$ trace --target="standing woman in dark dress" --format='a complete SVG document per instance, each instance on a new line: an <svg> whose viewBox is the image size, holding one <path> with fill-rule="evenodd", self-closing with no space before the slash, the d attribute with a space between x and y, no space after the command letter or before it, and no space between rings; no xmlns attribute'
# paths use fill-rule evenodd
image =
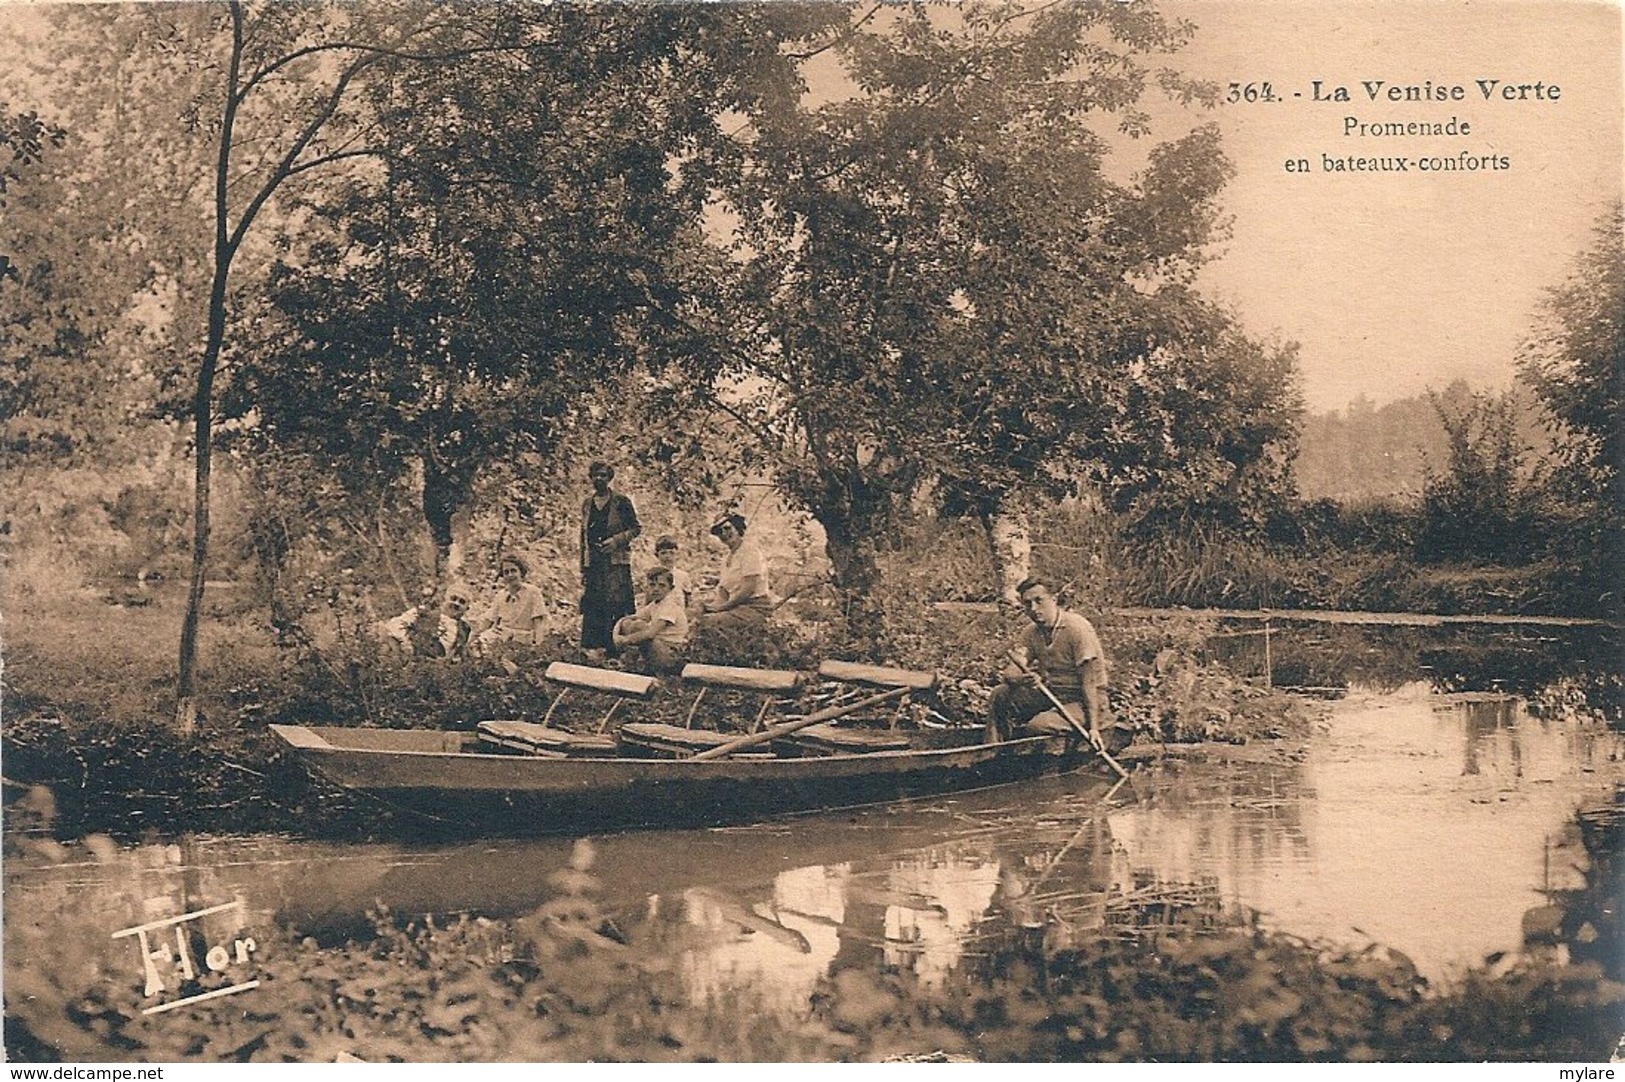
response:
<svg viewBox="0 0 1625 1082"><path fill-rule="evenodd" d="M581 646L584 650L613 656L617 651L611 638L616 621L636 610L631 574L630 543L642 531L631 499L609 487L614 475L614 469L600 460L589 466L589 475L594 491L584 502L582 511L581 568L583 581Z"/></svg>

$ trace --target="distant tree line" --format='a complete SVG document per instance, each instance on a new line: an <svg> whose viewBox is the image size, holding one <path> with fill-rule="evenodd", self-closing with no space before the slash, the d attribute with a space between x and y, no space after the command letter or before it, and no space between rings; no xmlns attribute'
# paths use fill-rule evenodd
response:
<svg viewBox="0 0 1625 1082"><path fill-rule="evenodd" d="M1440 411L1455 413L1470 407L1476 395L1469 383L1458 379L1439 389L1378 404L1362 394L1343 409L1304 413L1294 474L1301 497L1306 500L1333 499L1343 502L1377 500L1419 500L1430 470L1438 470L1450 454L1450 438ZM1506 405L1512 410L1513 432L1520 443L1529 450L1531 462L1550 458L1552 442L1545 426L1545 413L1531 389L1519 384L1511 389Z"/></svg>
<svg viewBox="0 0 1625 1082"><path fill-rule="evenodd" d="M1504 392L1474 391L1462 382L1380 406L1361 399L1344 411L1309 415L1304 421L1295 474L1304 503L1298 529L1344 544L1410 552L1425 563L1462 562L1520 565L1545 562L1564 582L1563 594L1584 611L1618 610L1617 571L1622 531L1621 388L1625 386L1625 255L1622 251L1620 208L1616 203L1599 218L1590 247L1576 257L1568 278L1548 291L1517 359L1516 382Z"/></svg>

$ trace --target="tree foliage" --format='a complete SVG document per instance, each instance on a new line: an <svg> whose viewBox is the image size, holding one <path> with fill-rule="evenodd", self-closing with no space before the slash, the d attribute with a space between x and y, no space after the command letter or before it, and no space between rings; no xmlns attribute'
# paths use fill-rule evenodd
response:
<svg viewBox="0 0 1625 1082"><path fill-rule="evenodd" d="M346 105L351 85L383 62L403 59L445 61L477 52L442 40L447 27L431 13L420 17L415 9L267 5L250 10L239 0L231 0L215 40L222 41L217 104L206 113L216 155L211 206L213 232L205 326L191 397L195 463L193 558L187 608L181 630L176 721L185 730L195 722L196 647L209 549L216 376L227 339L232 270L256 223L289 181L301 174L351 158L353 153L345 144L355 122Z"/></svg>
<svg viewBox="0 0 1625 1082"><path fill-rule="evenodd" d="M1142 536L1188 532L1198 526L1257 537L1272 513L1289 503L1296 492L1292 475L1301 405L1296 379L1296 345L1258 342L1243 334L1228 313L1183 289L1166 289L1143 319L1145 343L1123 342L1101 390L1099 419L1079 433L1080 455L1092 465L1108 507L1125 516L1133 533Z"/></svg>
<svg viewBox="0 0 1625 1082"><path fill-rule="evenodd" d="M14 112L0 101L0 209L5 208L11 185L23 178L24 172L39 163L47 147L60 147L66 139L65 129L44 120L33 110ZM16 269L7 256L0 252L0 281L16 278Z"/></svg>
<svg viewBox="0 0 1625 1082"><path fill-rule="evenodd" d="M0 246L15 262L14 288L0 289L0 355L7 382L5 434L8 450L24 455L74 456L105 464L129 458L130 443L151 439L155 407L193 372L202 333L209 276L208 195L216 155L205 108L219 76L218 36L225 9L210 5L55 5L42 8L40 38L17 50L18 64L4 74L9 92L28 97L68 135L13 192L0 222Z"/></svg>
<svg viewBox="0 0 1625 1082"><path fill-rule="evenodd" d="M1625 504L1625 240L1625 211L1617 202L1594 229L1592 246L1577 259L1572 275L1548 294L1539 320L1519 359L1519 369L1569 437L1566 478L1572 493L1618 524Z"/></svg>
<svg viewBox="0 0 1625 1082"><path fill-rule="evenodd" d="M1255 343L1191 290L1207 242L1223 234L1215 200L1230 171L1211 125L1150 149L1134 176L1116 167L1112 147L1150 131L1141 100L1153 84L1191 103L1209 91L1157 66L1189 33L1142 3L909 5L444 5L385 0L365 5L154 5L87 9L60 50L70 129L97 133L69 147L74 208L19 267L28 356L39 416L90 396L73 379L75 360L106 355L116 327L144 326L106 374L191 421L196 462L193 584L181 655L181 714L187 713L209 537L210 467L219 410L236 451L317 470L374 508L413 485L440 555L492 466L544 459L633 394L648 422L633 443L694 492L707 488L706 434L773 479L824 526L839 586L862 598L878 575L874 546L904 502L926 490L985 517L1019 501L1091 490L1153 531L1209 516L1249 529L1286 485L1296 406L1292 348ZM111 81L93 69L96 55L119 57ZM108 253L103 264L67 258L81 250Z"/></svg>
<svg viewBox="0 0 1625 1082"><path fill-rule="evenodd" d="M1412 504L1421 490L1427 461L1445 462L1450 449L1434 398L1448 409L1461 410L1469 405L1474 392L1467 382L1457 379L1429 394L1403 397L1378 406L1366 396L1356 398L1344 409L1305 415L1300 438L1300 453L1293 465L1297 485L1305 499L1334 498L1343 502L1381 500ZM1552 457L1553 442L1547 429L1548 417L1532 389L1520 381L1509 390L1518 440L1533 450L1536 459L1544 462Z"/></svg>
<svg viewBox="0 0 1625 1082"><path fill-rule="evenodd" d="M1578 603L1617 615L1620 610L1619 569L1625 557L1625 239L1625 211L1617 201L1597 222L1591 247L1579 257L1569 278L1549 293L1534 328L1519 357L1519 374L1533 389L1555 421L1562 462L1554 477L1553 493L1578 515L1569 525L1550 531L1552 544L1577 572Z"/></svg>
<svg viewBox="0 0 1625 1082"><path fill-rule="evenodd" d="M1215 199L1230 171L1211 125L1155 148L1130 183L1112 179L1104 123L1137 137L1148 129L1138 101L1151 80L1192 100L1206 91L1151 65L1182 42L1189 27L1163 20L1149 5L972 3L949 10L921 6L860 12L828 47L847 83L846 95L761 112L741 180L728 194L738 221L734 252L741 269L733 298L749 334L738 350L703 375L770 451L778 481L825 526L838 584L856 599L866 594L877 572L872 548L898 502L928 484L985 515L1020 490L1051 497L1103 482L1117 501L1135 505L1151 492L1207 500L1220 488L1237 492L1236 473L1291 436L1290 351L1266 352L1243 341L1220 314L1195 302L1186 288L1219 224Z"/></svg>
<svg viewBox="0 0 1625 1082"><path fill-rule="evenodd" d="M272 278L263 332L242 359L225 403L232 415L257 418L256 437L273 447L319 453L361 485L389 484L421 476L424 515L443 554L452 541L452 518L469 500L475 475L496 461L552 451L580 411L635 367L659 370L674 358L706 353L711 337L701 301L718 270L699 233L707 194L732 151L718 124L722 114L791 90L775 43L807 14L732 7L491 7L468 10L463 33L483 43L485 55L469 64L388 64L368 86L366 144L379 164L311 203L319 225L289 237Z"/></svg>

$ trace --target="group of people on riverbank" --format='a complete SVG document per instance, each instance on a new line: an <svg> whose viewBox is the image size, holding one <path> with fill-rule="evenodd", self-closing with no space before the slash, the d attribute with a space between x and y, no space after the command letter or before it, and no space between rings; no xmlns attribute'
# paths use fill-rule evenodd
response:
<svg viewBox="0 0 1625 1082"><path fill-rule="evenodd" d="M680 546L674 536L660 536L654 547L657 564L644 573L643 603L639 606L634 592L632 546L643 530L633 500L613 487L614 468L597 460L588 468L592 491L582 502L580 528L581 648L593 662L622 657L655 674L675 673L689 660L694 640L754 634L765 628L774 607L766 558L747 533L747 519L736 513L723 514L708 530L728 550L714 586L699 597L691 576L679 566ZM1019 733L1085 733L1097 747L1116 744L1106 704L1106 661L1098 634L1087 618L1062 606L1050 582L1031 577L1018 586L1017 595L1031 626L1015 650L989 705L989 740L1005 740ZM503 555L499 565L500 586L476 622L467 619L467 593L449 589L435 621L424 617L435 612L431 604L412 608L386 625L387 634L416 655L453 658L503 642L539 642L546 629L547 602L540 590L526 581L530 569L519 556Z"/></svg>
<svg viewBox="0 0 1625 1082"><path fill-rule="evenodd" d="M633 500L613 487L614 468L602 461L588 467L592 491L583 501L580 520L581 648L591 660L625 657L654 672L674 672L687 661L695 640L764 629L774 607L766 558L748 534L745 517L731 511L717 520L708 531L728 550L714 586L699 594L691 575L679 566L680 546L675 536L661 536L654 545L657 564L645 572L642 606L634 592L632 546L643 530ZM546 631L549 604L542 591L528 581L529 567L521 557L505 553L499 562L497 587L481 610L471 614L471 599L466 589L451 586L442 596L431 586L420 603L381 625L382 633L415 656L454 658L484 651L504 642L539 643Z"/></svg>
<svg viewBox="0 0 1625 1082"><path fill-rule="evenodd" d="M543 593L528 582L529 564L516 555L504 555L499 564L497 585L476 611L469 590L456 584L441 591L437 586L426 586L420 602L380 625L380 632L413 656L456 660L502 642L538 642L544 631L549 609Z"/></svg>

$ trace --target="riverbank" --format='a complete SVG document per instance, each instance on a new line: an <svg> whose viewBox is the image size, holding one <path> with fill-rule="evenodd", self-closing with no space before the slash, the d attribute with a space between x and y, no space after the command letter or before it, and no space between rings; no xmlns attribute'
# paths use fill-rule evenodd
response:
<svg viewBox="0 0 1625 1082"><path fill-rule="evenodd" d="M18 819L61 840L97 833L126 839L200 831L285 832L318 837L364 837L387 833L395 826L393 812L311 781L266 730L271 722L467 729L483 718L541 718L556 695L538 677L550 660L584 661L575 645L560 636L539 647L456 663L406 658L365 636L275 644L249 614L220 614L207 623L205 686L209 691L198 731L182 735L169 724L169 625L176 615L173 599L159 590L148 605L113 606L90 594L31 599L10 613L3 743L7 799ZM1161 613L1099 619L1112 657L1112 695L1116 714L1139 744L1260 741L1306 732L1315 705L1240 677L1214 658L1207 642L1215 624L1206 617ZM1020 630L1019 616L997 610L972 617L931 612L923 621L896 614L883 661L947 674L934 706L949 722L980 727L1004 650ZM823 640L815 626L791 624L747 657L721 659L812 670L823 656L850 656L850 646ZM752 720L748 704L717 699L697 724L720 729ZM641 708L648 719L684 724L689 696L671 693ZM555 714L554 724L596 725L600 712L580 713L572 701Z"/></svg>

